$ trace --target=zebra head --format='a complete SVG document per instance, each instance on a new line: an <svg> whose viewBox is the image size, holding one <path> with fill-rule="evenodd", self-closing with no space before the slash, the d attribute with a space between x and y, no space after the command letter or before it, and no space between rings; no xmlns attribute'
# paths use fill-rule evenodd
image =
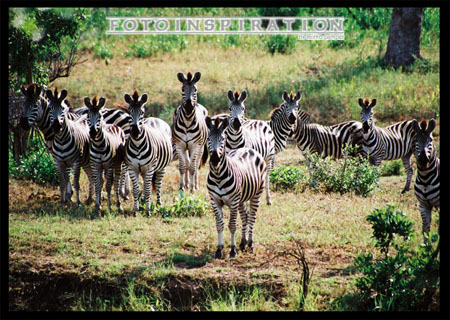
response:
<svg viewBox="0 0 450 320"><path fill-rule="evenodd" d="M415 154L417 161L418 166L422 168L427 168L429 165L433 155L435 154L435 147L433 142L432 131L434 130L436 122L433 118L428 122L428 126L426 120L422 120L419 124L414 118L412 126L415 133Z"/></svg>
<svg viewBox="0 0 450 320"><path fill-rule="evenodd" d="M103 120L103 116L101 112L100 113L101 108L105 105L105 98L101 97L98 101L95 95L91 102L88 96L84 98L84 103L88 110L88 118L87 116L88 122L89 132L91 139L97 139L101 130L101 125Z"/></svg>
<svg viewBox="0 0 450 320"><path fill-rule="evenodd" d="M197 104L197 90L196 83L200 80L201 76L201 72L196 72L193 77L191 72L188 72L186 79L180 71L177 75L178 80L182 83L182 107L185 109L186 115L191 115Z"/></svg>
<svg viewBox="0 0 450 320"><path fill-rule="evenodd" d="M210 155L210 166L216 169L220 162L220 159L225 155L225 150L226 136L224 132L228 125L228 118L217 117L213 120L208 116L205 118L205 122L209 130L208 137L208 148Z"/></svg>
<svg viewBox="0 0 450 320"><path fill-rule="evenodd" d="M50 119L51 127L55 134L59 132L62 126L63 117L63 113L68 111L69 107L63 102L67 96L67 91L63 89L59 95L56 87L53 93L50 89L46 91L46 95L49 102L50 114Z"/></svg>
<svg viewBox="0 0 450 320"><path fill-rule="evenodd" d="M124 98L125 102L127 102L128 106L127 111L130 116L129 118L130 124L130 133L133 138L137 139L141 133L145 110L144 106L147 101L148 96L145 92L140 98L138 93L136 89L131 97L128 93L125 93Z"/></svg>
<svg viewBox="0 0 450 320"><path fill-rule="evenodd" d="M234 94L230 89L228 92L228 98L230 103L229 105L230 115L229 113L230 124L234 130L239 130L239 129L244 118L245 108L244 102L247 97L247 93L244 89L241 94L236 90Z"/></svg>
<svg viewBox="0 0 450 320"><path fill-rule="evenodd" d="M39 100L41 96L42 88L38 84L32 83L26 88L22 85L20 89L22 93L25 97L24 109L24 113L20 120L20 124L22 128L27 131L33 126L34 126L39 113L40 109Z"/></svg>
<svg viewBox="0 0 450 320"><path fill-rule="evenodd" d="M373 99L371 103L369 105L369 100L368 98L362 99L360 97L358 101L361 108L362 108L361 113L361 121L363 126L363 130L364 134L367 134L372 129L373 123L373 113L372 109L376 104L376 99Z"/></svg>
<svg viewBox="0 0 450 320"><path fill-rule="evenodd" d="M292 91L289 96L286 91L284 91L282 97L283 101L284 101L280 107L281 112L282 110L283 117L287 119L291 125L295 124L296 118L297 120L298 108L298 103L301 99L302 94L301 91L298 91L294 98Z"/></svg>

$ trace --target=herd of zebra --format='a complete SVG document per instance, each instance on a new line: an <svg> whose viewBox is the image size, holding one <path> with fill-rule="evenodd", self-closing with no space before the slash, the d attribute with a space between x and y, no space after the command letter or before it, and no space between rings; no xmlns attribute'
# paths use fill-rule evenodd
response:
<svg viewBox="0 0 450 320"><path fill-rule="evenodd" d="M147 94L139 95L136 89L132 95L124 94L125 105L117 105L113 108L105 108L105 98L84 98L84 107L74 110L66 103L67 91L50 90L36 84L20 88L25 97L24 112L19 123L25 131L36 125L42 132L46 145L51 150L59 179L61 205L70 201L73 192L69 174L73 169L73 186L76 196L76 203L80 203L79 187L80 168L84 168L89 180L89 192L87 204L91 203L95 192L95 212L100 209L102 188L105 176L108 208L111 209L111 189L114 184L118 211L122 211L120 199L128 199L131 177L134 212L138 212L140 192L139 175L143 178L144 199L147 213L150 209L150 198L152 187L156 192L156 203L161 205L161 187L166 168L171 161L179 159L180 189L198 190L198 174L200 166L209 159L209 172L206 185L215 215L218 235L218 245L215 257L222 258L224 224L222 208L226 204L230 209L231 257L236 256L235 232L238 212L242 221L242 238L239 249L253 251L253 227L262 194L265 190L267 205L272 203L269 190L269 173L274 166L275 156L285 148L288 138L294 138L301 152L313 152L339 159L346 144L357 146L356 154L367 155L372 164L378 166L384 160L402 159L408 177L402 193L409 190L413 172L410 162L411 155L415 153L418 172L414 188L419 204L425 239L430 229L432 207L439 208L440 196L440 164L433 141L432 132L435 127L435 120L426 121L408 120L383 128L376 126L372 112L377 100L359 99L361 110L361 122L350 121L328 126L310 123L310 115L300 109L301 91L295 94L283 92L281 105L271 111L269 121L245 119L245 103L247 92L228 91L229 112L210 117L206 108L197 102L197 83L202 76L199 71L193 75L189 72L186 77L181 73L176 74L181 84L182 102L175 110L171 126L161 119L153 117L144 117Z"/></svg>

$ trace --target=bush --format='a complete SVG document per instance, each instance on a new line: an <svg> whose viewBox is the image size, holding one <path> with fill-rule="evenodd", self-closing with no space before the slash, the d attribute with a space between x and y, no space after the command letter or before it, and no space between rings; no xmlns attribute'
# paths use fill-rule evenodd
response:
<svg viewBox="0 0 450 320"><path fill-rule="evenodd" d="M360 308L364 310L389 311L408 311L429 310L433 297L440 286L439 269L440 263L437 257L439 250L439 244L435 251L432 250L432 243L428 242L413 252L408 249L408 242L414 235L412 227L413 223L407 219L405 214L394 206L388 205L383 209L376 209L365 219L372 224L373 237L376 241L376 247L380 248L382 258L375 259L372 253L360 254L354 261L354 265L357 271L364 275L356 279L356 286L359 291ZM432 235L432 241L437 242L437 235ZM395 251L391 252L393 247Z"/></svg>
<svg viewBox="0 0 450 320"><path fill-rule="evenodd" d="M283 166L275 169L270 172L270 182L276 191L283 190L292 190L297 188L306 180L306 176L304 171L296 167L292 166L286 166L288 167Z"/></svg>
<svg viewBox="0 0 450 320"><path fill-rule="evenodd" d="M200 196L185 197L182 191L179 191L180 198L175 200L171 205L163 206L156 205L152 202L150 206L150 212L153 214L158 214L162 216L162 218L183 217L201 217L207 212L209 207L208 203L199 197Z"/></svg>
<svg viewBox="0 0 450 320"><path fill-rule="evenodd" d="M323 188L327 191L340 192L341 194L354 191L357 195L367 196L377 186L379 179L379 175L378 168L371 165L367 158L355 157L350 156L354 151L354 147L348 146L343 149L344 158L335 161L328 157L323 159L320 154L307 154L307 166L310 174L309 183L310 187L317 189Z"/></svg>
<svg viewBox="0 0 450 320"><path fill-rule="evenodd" d="M403 166L402 160L398 159L397 160L389 161L384 162L381 168L381 173L380 171L381 176L383 176L402 175L404 172L404 170L402 170Z"/></svg>

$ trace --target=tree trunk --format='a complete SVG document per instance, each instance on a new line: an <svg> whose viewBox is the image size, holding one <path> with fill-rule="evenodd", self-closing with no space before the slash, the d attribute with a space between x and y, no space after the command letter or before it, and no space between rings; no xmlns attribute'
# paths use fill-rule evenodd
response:
<svg viewBox="0 0 450 320"><path fill-rule="evenodd" d="M413 63L416 57L421 59L420 52L420 47L421 25L423 12L423 8L393 8L392 17L386 53L384 57L384 62L397 68L400 66L405 67Z"/></svg>

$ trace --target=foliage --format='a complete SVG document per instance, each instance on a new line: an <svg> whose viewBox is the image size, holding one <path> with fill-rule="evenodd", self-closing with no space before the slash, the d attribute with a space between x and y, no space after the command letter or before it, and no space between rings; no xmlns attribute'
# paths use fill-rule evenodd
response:
<svg viewBox="0 0 450 320"><path fill-rule="evenodd" d="M9 175L17 179L30 180L40 184L46 184L57 185L59 180L53 160L51 156L43 142L39 131L30 141L28 149L24 156L20 156L18 164L15 161L11 150L9 150L8 166L9 170Z"/></svg>
<svg viewBox="0 0 450 320"><path fill-rule="evenodd" d="M292 166L284 166L273 169L270 173L270 184L274 187L276 191L283 190L295 189L299 187L306 179L305 173L302 169Z"/></svg>
<svg viewBox="0 0 450 320"><path fill-rule="evenodd" d="M380 175L383 176L401 175L405 172L402 170L403 166L403 162L399 159L395 159L397 160L383 162L380 172Z"/></svg>
<svg viewBox="0 0 450 320"><path fill-rule="evenodd" d="M346 146L343 150L343 158L335 161L329 157L323 158L318 154L307 154L307 166L310 174L309 181L310 187L318 189L323 188L327 191L340 192L341 194L349 192L354 192L358 195L367 196L377 186L379 179L379 175L378 168L371 165L367 158L349 156L354 152L354 148L350 146Z"/></svg>
<svg viewBox="0 0 450 320"><path fill-rule="evenodd" d="M179 193L180 199L176 198L172 204L166 206L162 206L156 205L156 207L152 201L150 211L153 214L160 214L162 218L171 218L175 217L179 218L188 217L200 217L204 215L208 210L209 206L207 202L203 200L200 196L195 196L185 197L182 191L180 189Z"/></svg>
<svg viewBox="0 0 450 320"><path fill-rule="evenodd" d="M438 259L436 259L439 247L433 252L431 241L426 243L413 252L409 250L406 241L410 240L413 235L412 222L408 220L403 212L392 205L388 205L383 209L376 209L365 219L372 224L373 237L376 241L376 245L382 254L382 258L376 259L372 253L360 254L354 261L354 265L357 271L364 275L356 279L356 286L360 294L361 309L378 311L409 311L428 310L433 296L440 287L439 268L440 264ZM437 235L432 235L433 242L437 241ZM395 252L388 252L394 247Z"/></svg>

